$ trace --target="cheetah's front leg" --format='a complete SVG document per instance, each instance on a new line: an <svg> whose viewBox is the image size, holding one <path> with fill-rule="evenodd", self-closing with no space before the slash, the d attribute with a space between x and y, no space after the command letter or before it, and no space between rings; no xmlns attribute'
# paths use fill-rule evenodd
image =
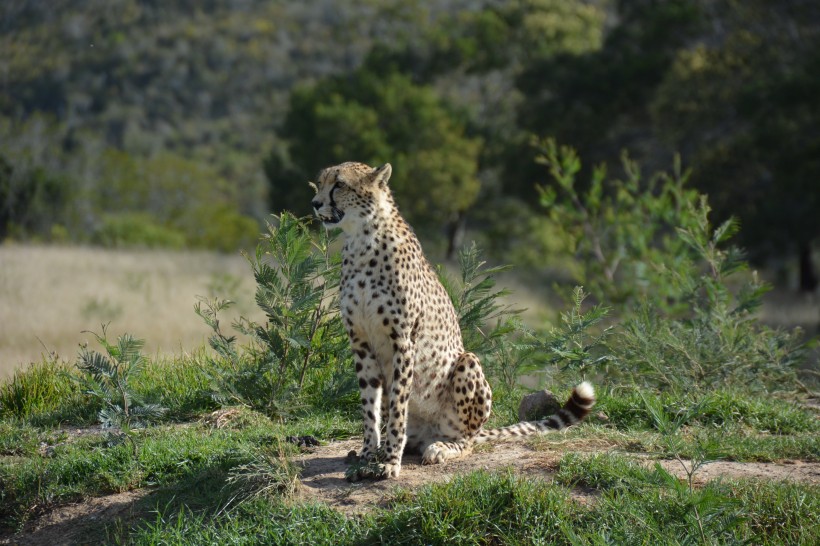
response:
<svg viewBox="0 0 820 546"><path fill-rule="evenodd" d="M382 401L383 383L378 364L367 343L362 342L354 351L354 359L360 390L360 399L364 426L363 435L363 447L359 458L367 463L376 458L380 445L380 425Z"/></svg>
<svg viewBox="0 0 820 546"><path fill-rule="evenodd" d="M387 392L388 416L385 434L384 467L383 478L398 477L401 469L401 459L407 439L408 404L412 387L415 351L412 342L408 340L398 340L394 346L396 350L393 357L393 375L392 382L389 392Z"/></svg>

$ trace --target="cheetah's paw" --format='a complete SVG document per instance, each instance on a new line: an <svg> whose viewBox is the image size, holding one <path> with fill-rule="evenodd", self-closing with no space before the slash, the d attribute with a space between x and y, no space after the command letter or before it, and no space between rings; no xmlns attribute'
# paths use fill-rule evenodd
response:
<svg viewBox="0 0 820 546"><path fill-rule="evenodd" d="M435 443L428 446L425 450L422 457L422 463L423 465L443 463L447 457L447 450L442 446Z"/></svg>
<svg viewBox="0 0 820 546"><path fill-rule="evenodd" d="M347 480L351 482L357 482L363 479L375 479L398 478L401 467L400 463L383 463L376 461L370 461L351 465L347 470L345 474Z"/></svg>

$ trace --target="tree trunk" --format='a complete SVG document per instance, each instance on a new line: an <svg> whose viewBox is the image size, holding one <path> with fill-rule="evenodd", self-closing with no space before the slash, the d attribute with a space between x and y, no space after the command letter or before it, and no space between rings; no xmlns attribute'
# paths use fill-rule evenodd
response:
<svg viewBox="0 0 820 546"><path fill-rule="evenodd" d="M818 278L814 269L814 265L812 261L811 242L804 242L799 244L799 290L805 292L814 292L818 285Z"/></svg>
<svg viewBox="0 0 820 546"><path fill-rule="evenodd" d="M446 228L447 244L446 260L450 260L455 257L456 252L461 245L466 224L466 211L459 211L455 219L448 223Z"/></svg>

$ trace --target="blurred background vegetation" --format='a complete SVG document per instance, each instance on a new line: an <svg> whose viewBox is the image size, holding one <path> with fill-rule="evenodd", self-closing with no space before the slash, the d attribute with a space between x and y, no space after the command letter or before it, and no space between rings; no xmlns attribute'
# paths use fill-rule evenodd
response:
<svg viewBox="0 0 820 546"><path fill-rule="evenodd" d="M393 186L402 209L425 240L433 260L451 257L467 233L489 251L493 259L539 270L571 259L581 249L544 206L537 189L557 184L536 160L542 136L576 148L584 161L576 184L595 186L594 165L608 163L608 180L629 179L623 149L648 173L671 168L675 152L692 171L686 184L709 195L716 225L733 214L741 221L740 241L754 261L768 266L795 289L816 291L820 195L820 6L815 0L432 0L308 0L301 2L249 0L11 0L0 6L0 240L91 243L111 247L209 248L228 252L253 246L268 212L309 213L309 181L321 167L344 160L394 164ZM615 181L598 189L611 193L621 186Z"/></svg>

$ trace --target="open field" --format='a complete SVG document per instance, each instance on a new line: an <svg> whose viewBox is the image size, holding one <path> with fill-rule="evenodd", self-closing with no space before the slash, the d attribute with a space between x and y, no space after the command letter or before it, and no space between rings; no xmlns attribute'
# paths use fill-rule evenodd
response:
<svg viewBox="0 0 820 546"><path fill-rule="evenodd" d="M0 378L31 362L38 361L47 350L69 361L75 359L78 344L90 340L87 330L99 332L101 324L110 323L110 334L117 335L127 332L146 340L146 354L178 354L201 347L209 333L207 328L193 310L197 296L217 296L235 301L236 305L225 314L224 320L241 316L261 318L253 299L255 286L250 267L243 256L194 251L116 250L82 247L0 245ZM787 327L802 326L814 335L820 320L820 299L777 290L767 296L761 318L765 323ZM547 301L551 284L546 280L540 287L523 284L513 273L500 279L514 292L507 300L518 308L528 308L523 319L534 326L551 317Z"/></svg>
<svg viewBox="0 0 820 546"><path fill-rule="evenodd" d="M0 245L0 378L7 377L16 369L41 359L44 353L51 352L70 362L76 357L78 344L94 338L87 331L100 332L101 324L110 323L109 332L115 336L127 332L146 341L146 354L170 355L193 350L204 344L209 331L193 309L198 296L217 297L237 302L223 316L224 323L241 316L254 319L263 317L254 301L255 286L250 266L244 257L210 252L149 250L112 250L84 247ZM508 300L519 308L526 308L525 320L535 323L544 319L548 312L541 300L540 288L527 287L508 276L507 281L514 293Z"/></svg>
<svg viewBox="0 0 820 546"><path fill-rule="evenodd" d="M80 247L51 247L10 245L0 247L0 377L8 376L15 368L41 359L43 352L55 352L63 359L74 360L78 344L94 338L84 331L100 332L101 324L110 323L109 332L115 336L126 332L146 340L145 354L175 354L201 347L209 330L193 310L197 296L217 296L235 301L236 305L226 313L225 319L242 315L252 317L258 315L254 301L254 283L249 265L243 257L192 251L176 252L153 250L125 251Z"/></svg>

